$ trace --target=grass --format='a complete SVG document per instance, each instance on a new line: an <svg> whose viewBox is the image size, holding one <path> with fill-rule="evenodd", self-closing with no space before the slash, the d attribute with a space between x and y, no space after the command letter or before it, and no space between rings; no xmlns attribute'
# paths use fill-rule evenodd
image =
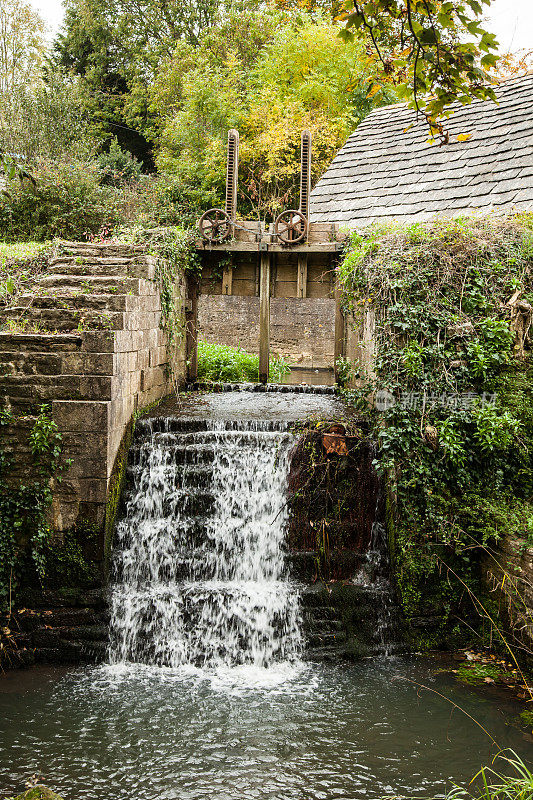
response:
<svg viewBox="0 0 533 800"><path fill-rule="evenodd" d="M198 379L203 381L222 382L258 382L259 356L247 352L240 347L234 348L224 345L215 344L199 341L198 346ZM279 382L283 376L290 372L290 368L284 358L271 359L269 377L271 381Z"/></svg>
<svg viewBox="0 0 533 800"><path fill-rule="evenodd" d="M51 246L51 242L20 242L12 243L0 242L0 305L13 305L18 294L30 290L34 285L36 276L45 269Z"/></svg>
<svg viewBox="0 0 533 800"><path fill-rule="evenodd" d="M466 663L458 668L455 672L457 677L461 682L473 685L480 685L488 681L498 682L507 677L512 679L514 677L505 666L489 663Z"/></svg>
<svg viewBox="0 0 533 800"><path fill-rule="evenodd" d="M0 267L3 271L8 261L26 261L31 259L36 256L39 252L50 248L51 242L21 242L9 243L0 241Z"/></svg>
<svg viewBox="0 0 533 800"><path fill-rule="evenodd" d="M514 775L508 776L496 771L493 767L483 767L471 781L472 790L467 790L461 787L457 787L446 796L446 800L533 800L533 774L520 758L511 750L506 753L501 753L492 761L493 765L498 758L505 764L505 772L512 771Z"/></svg>

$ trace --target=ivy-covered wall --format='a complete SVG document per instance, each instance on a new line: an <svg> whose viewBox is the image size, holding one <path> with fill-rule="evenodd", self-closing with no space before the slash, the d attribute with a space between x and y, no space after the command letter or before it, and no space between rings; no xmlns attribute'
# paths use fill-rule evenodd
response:
<svg viewBox="0 0 533 800"><path fill-rule="evenodd" d="M530 215L506 218L444 220L408 226L373 227L364 234L352 233L339 271L345 312L351 322L358 351L342 366L352 400L368 418L378 446L375 465L388 488L396 583L405 615L413 622L412 635L427 646L465 634L470 637L473 611L485 620L483 629L498 637L498 609L482 580L481 555L497 547L503 537L511 537L527 545L533 542L533 411L531 346L533 241L533 221Z"/></svg>

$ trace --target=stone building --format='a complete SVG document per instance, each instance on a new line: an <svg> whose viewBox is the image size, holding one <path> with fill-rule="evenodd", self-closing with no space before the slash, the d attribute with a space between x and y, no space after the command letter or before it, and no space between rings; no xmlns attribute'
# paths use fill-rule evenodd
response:
<svg viewBox="0 0 533 800"><path fill-rule="evenodd" d="M337 155L311 194L311 222L336 223L351 228L363 227L370 223L388 220L408 223L432 218L436 215L451 216L533 210L533 73L501 82L496 91L498 101L475 101L465 106L455 104L445 126L449 136L449 143L439 147L439 141L430 143L426 120L403 104L383 107L375 110L360 124Z"/></svg>

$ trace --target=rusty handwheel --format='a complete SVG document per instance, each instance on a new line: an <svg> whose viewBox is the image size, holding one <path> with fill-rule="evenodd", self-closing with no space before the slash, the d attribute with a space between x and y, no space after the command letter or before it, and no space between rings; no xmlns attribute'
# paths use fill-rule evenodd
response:
<svg viewBox="0 0 533 800"><path fill-rule="evenodd" d="M224 242L230 235L232 227L230 218L225 210L218 208L212 208L205 212L200 219L199 224L199 229L202 237L212 244L216 244Z"/></svg>
<svg viewBox="0 0 533 800"><path fill-rule="evenodd" d="M279 241L283 244L289 245L298 243L304 240L307 233L308 223L304 214L298 210L288 210L281 213L275 221L274 230Z"/></svg>

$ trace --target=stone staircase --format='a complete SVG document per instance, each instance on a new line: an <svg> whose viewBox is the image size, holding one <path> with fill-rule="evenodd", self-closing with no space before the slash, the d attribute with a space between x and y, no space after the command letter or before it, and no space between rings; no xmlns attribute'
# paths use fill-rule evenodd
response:
<svg viewBox="0 0 533 800"><path fill-rule="evenodd" d="M4 328L14 332L53 333L122 330L125 325L124 312L136 310L139 297L153 294L153 288L144 286L145 281L153 281L155 277L155 261L151 257L143 255L141 247L132 245L88 244L63 242L58 247L57 255L51 259L47 270L37 278L31 292L17 295L13 304L7 306L0 312L0 321ZM158 304L151 303L148 309L144 303L144 312L158 312Z"/></svg>
<svg viewBox="0 0 533 800"><path fill-rule="evenodd" d="M33 285L0 309L0 408L9 408L16 417L14 424L2 428L2 448L15 454L16 469L23 474L32 466L32 457L28 447L28 432L41 406L47 404L62 436L65 458L73 462L54 494L53 528L59 533L81 523L102 528L105 519L107 497L117 465L117 458L127 427L136 411L168 395L173 390L169 362L184 376L185 368L184 338L170 347L163 327L159 287L156 277L157 259L143 252L143 246L65 242L59 244L45 271L35 276ZM176 294L184 298L184 276L176 278Z"/></svg>

